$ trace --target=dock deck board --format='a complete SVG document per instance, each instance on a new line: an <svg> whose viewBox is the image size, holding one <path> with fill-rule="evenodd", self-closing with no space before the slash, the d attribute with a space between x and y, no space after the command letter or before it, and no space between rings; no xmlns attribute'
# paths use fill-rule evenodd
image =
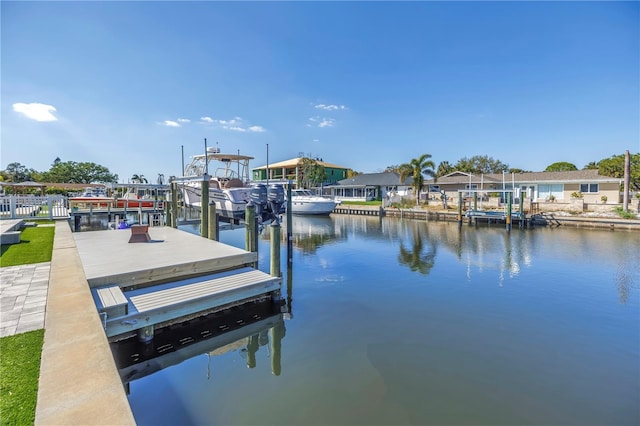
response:
<svg viewBox="0 0 640 426"><path fill-rule="evenodd" d="M140 313L188 302L209 296L212 296L245 288L248 286L260 285L274 280L274 278L260 271L248 268L246 268L237 273L190 284L187 284L176 287L155 291L130 297L130 299L136 309Z"/></svg>
<svg viewBox="0 0 640 426"><path fill-rule="evenodd" d="M257 261L257 253L253 253L176 229L166 227L150 227L148 231L151 241L139 243L128 243L132 231L127 229L119 230L79 232L73 234L87 279L91 288L111 285L118 285L122 287L135 287L161 281L178 280L188 276L199 275L243 267Z"/></svg>

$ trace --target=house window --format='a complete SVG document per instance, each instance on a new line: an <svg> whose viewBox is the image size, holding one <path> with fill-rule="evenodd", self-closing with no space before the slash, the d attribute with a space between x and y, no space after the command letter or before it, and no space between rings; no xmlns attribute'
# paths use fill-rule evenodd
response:
<svg viewBox="0 0 640 426"><path fill-rule="evenodd" d="M549 199L552 194L555 199L563 199L563 191L564 187L563 184L542 184L538 186L538 199Z"/></svg>
<svg viewBox="0 0 640 426"><path fill-rule="evenodd" d="M585 193L598 193L599 191L599 184L581 184L580 187L580 192Z"/></svg>

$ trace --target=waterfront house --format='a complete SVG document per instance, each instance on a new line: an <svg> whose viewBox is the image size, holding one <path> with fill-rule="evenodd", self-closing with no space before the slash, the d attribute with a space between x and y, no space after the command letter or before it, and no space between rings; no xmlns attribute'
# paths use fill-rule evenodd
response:
<svg viewBox="0 0 640 426"><path fill-rule="evenodd" d="M304 156L291 159L258 167L252 169L252 181L258 183L266 183L267 179L271 183L286 183L290 180L297 184L303 177L302 165ZM316 163L324 168L326 175L326 179L321 185L331 185L338 181L346 178L349 168L340 166L326 162L321 159L315 159Z"/></svg>
<svg viewBox="0 0 640 426"><path fill-rule="evenodd" d="M394 172L376 173L360 174L351 178L340 180L336 184L324 189L332 196L342 201L361 201L384 200L386 206L392 202L397 202L402 198L412 193L412 177L407 177L403 183L400 180L399 174Z"/></svg>
<svg viewBox="0 0 640 426"><path fill-rule="evenodd" d="M504 191L514 190L514 199L518 199L520 195L524 194L525 199L535 202L568 202L579 197L586 204L618 204L621 198L620 191L622 179L600 175L596 169L555 172L535 172L492 174L471 174L457 171L441 177L434 181L433 179L425 181L425 189L436 189L424 195L430 199L440 199L441 195L446 194L449 199L457 199L459 190L482 190L481 194L488 196L498 196L503 203L506 198ZM464 197L471 196L468 192Z"/></svg>

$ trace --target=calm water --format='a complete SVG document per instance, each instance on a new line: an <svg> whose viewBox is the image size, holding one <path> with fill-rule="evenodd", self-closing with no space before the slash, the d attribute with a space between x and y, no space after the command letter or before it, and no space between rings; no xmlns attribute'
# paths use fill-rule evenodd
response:
<svg viewBox="0 0 640 426"><path fill-rule="evenodd" d="M507 232L501 227L472 227L446 223L335 215L330 218L294 217L294 251L292 272L283 263L283 296L290 298L291 318L261 310L251 326L239 319L226 337L206 338L162 361L148 361L149 371L130 374L129 399L138 425L273 425L461 425L470 424L618 425L639 423L640 379L640 232L537 228ZM244 228L222 231L221 241L244 248ZM259 243L260 270L269 271L268 228ZM224 329L214 318L206 329ZM144 377L162 365L174 364Z"/></svg>

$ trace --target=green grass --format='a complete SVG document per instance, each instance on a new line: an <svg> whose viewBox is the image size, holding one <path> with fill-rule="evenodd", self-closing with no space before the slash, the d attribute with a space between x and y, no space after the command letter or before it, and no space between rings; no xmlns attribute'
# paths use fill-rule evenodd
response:
<svg viewBox="0 0 640 426"><path fill-rule="evenodd" d="M44 329L41 329L21 334L0 338L0 417L2 425L25 425L34 424L41 356L44 334Z"/></svg>
<svg viewBox="0 0 640 426"><path fill-rule="evenodd" d="M24 229L21 234L21 241L19 244L1 245L0 262L1 267L46 262L51 261L53 246L55 227L38 227L29 227Z"/></svg>
<svg viewBox="0 0 640 426"><path fill-rule="evenodd" d="M371 201L342 201L341 204L350 205L361 205L376 206L380 206L382 202L378 200L373 200Z"/></svg>

